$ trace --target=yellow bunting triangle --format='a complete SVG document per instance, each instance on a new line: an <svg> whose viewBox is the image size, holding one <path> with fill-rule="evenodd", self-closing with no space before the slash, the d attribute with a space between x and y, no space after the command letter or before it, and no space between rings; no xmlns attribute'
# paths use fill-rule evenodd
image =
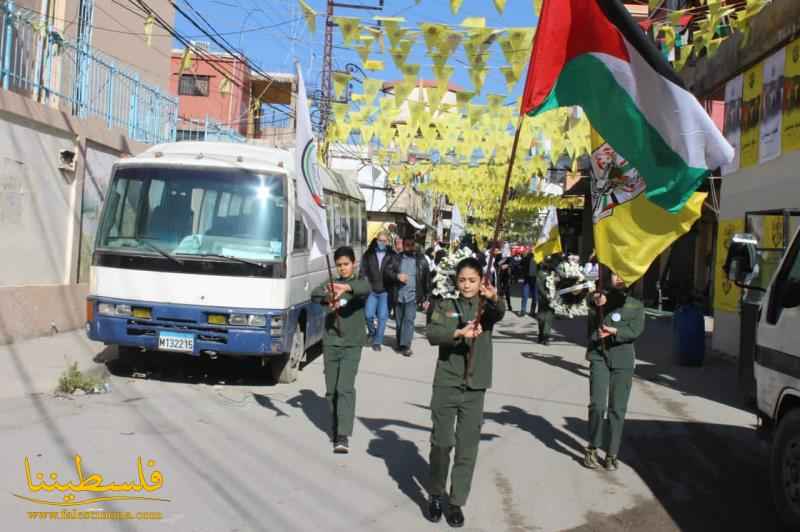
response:
<svg viewBox="0 0 800 532"><path fill-rule="evenodd" d="M468 112L468 104L475 94L474 92L461 91L456 93L456 97L457 105L460 111L465 114Z"/></svg>
<svg viewBox="0 0 800 532"><path fill-rule="evenodd" d="M316 30L316 19L317 13L311 6L307 4L305 0L298 0L306 22L308 30L311 34L314 34Z"/></svg>
<svg viewBox="0 0 800 532"><path fill-rule="evenodd" d="M422 23L419 25L422 30L424 41L428 54L432 54L440 45L441 40L447 35L450 30L446 25L437 23Z"/></svg>
<svg viewBox="0 0 800 532"><path fill-rule="evenodd" d="M231 92L231 79L226 76L224 76L220 83L219 90L220 94L224 94L223 95L232 93Z"/></svg>
<svg viewBox="0 0 800 532"><path fill-rule="evenodd" d="M438 83L442 83L447 84L452 76L454 72L454 67L447 65L442 65L441 67L435 66L434 69L434 76Z"/></svg>
<svg viewBox="0 0 800 532"><path fill-rule="evenodd" d="M483 87L485 80L487 71L485 66L476 67L470 68L469 71L470 79L473 85L474 91L477 95L480 93Z"/></svg>
<svg viewBox="0 0 800 532"><path fill-rule="evenodd" d="M394 87L395 102L398 107L404 102L405 102L413 90L414 86L415 80L408 78L396 83Z"/></svg>
<svg viewBox="0 0 800 532"><path fill-rule="evenodd" d="M366 78L363 83L365 103L370 104L373 102L378 92L382 86L383 81L379 79L370 78Z"/></svg>
<svg viewBox="0 0 800 532"><path fill-rule="evenodd" d="M541 9L543 4L543 0L535 0L533 1L534 5L534 9L536 14L540 16L541 14Z"/></svg>
<svg viewBox="0 0 800 532"><path fill-rule="evenodd" d="M420 64L405 64L401 70L403 74L406 79L415 79L419 76Z"/></svg>
<svg viewBox="0 0 800 532"><path fill-rule="evenodd" d="M514 67L510 66L503 66L499 68L505 79L507 90L509 93L512 92L517 83L519 79L519 74Z"/></svg>
<svg viewBox="0 0 800 532"><path fill-rule="evenodd" d="M681 57L675 60L674 65L676 71L682 70L692 53L694 45L692 44L681 47L680 53Z"/></svg>
<svg viewBox="0 0 800 532"><path fill-rule="evenodd" d="M506 0L494 0L494 4L499 14L503 14L506 4Z"/></svg>
<svg viewBox="0 0 800 532"><path fill-rule="evenodd" d="M332 103L332 110L335 118L338 123L342 124L346 121L344 119L349 109L349 105L347 103L337 102Z"/></svg>
<svg viewBox="0 0 800 532"><path fill-rule="evenodd" d="M193 52L192 48L188 47L184 50L182 57L179 70L179 74L181 74L185 71L191 69L193 62Z"/></svg>
<svg viewBox="0 0 800 532"><path fill-rule="evenodd" d="M384 62L380 60L370 60L363 63L363 69L370 71L382 71L384 68Z"/></svg>
<svg viewBox="0 0 800 532"><path fill-rule="evenodd" d="M495 94L488 94L487 97L487 102L489 110L493 115L497 115L504 103L505 99L505 95Z"/></svg>
<svg viewBox="0 0 800 532"><path fill-rule="evenodd" d="M144 24L144 31L146 44L149 48L152 43L152 35L153 27L155 23L155 16L151 14L146 17Z"/></svg>
<svg viewBox="0 0 800 532"><path fill-rule="evenodd" d="M486 106L481 104L471 104L471 102L468 106L468 114L471 128L480 123L486 111Z"/></svg>
<svg viewBox="0 0 800 532"><path fill-rule="evenodd" d="M352 77L350 73L343 71L334 71L332 77L335 98L340 98L344 95L347 85L350 81Z"/></svg>
<svg viewBox="0 0 800 532"><path fill-rule="evenodd" d="M359 30L360 19L356 17L335 16L337 17L333 17L334 23L340 28L345 46L350 46L350 43L357 38Z"/></svg>
<svg viewBox="0 0 800 532"><path fill-rule="evenodd" d="M467 28L471 28L475 29L480 28L486 28L486 19L483 17L470 17L465 19L461 22L461 26Z"/></svg>
<svg viewBox="0 0 800 532"><path fill-rule="evenodd" d="M450 8L453 15L457 15L459 10L460 10L463 0L450 0Z"/></svg>
<svg viewBox="0 0 800 532"><path fill-rule="evenodd" d="M362 63L368 62L372 44L372 42L368 40L359 39L360 44L358 46L354 46L353 49L356 51L360 58Z"/></svg>

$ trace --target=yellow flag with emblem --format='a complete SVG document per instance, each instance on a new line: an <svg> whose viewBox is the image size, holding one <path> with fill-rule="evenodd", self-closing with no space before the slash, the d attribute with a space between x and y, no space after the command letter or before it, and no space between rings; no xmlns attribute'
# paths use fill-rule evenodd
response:
<svg viewBox="0 0 800 532"><path fill-rule="evenodd" d="M599 262L607 266L629 285L641 278L647 271L654 260L676 240L688 232L700 216L707 194L695 192L686 203L682 210L674 214L669 212L647 199L645 194L646 184L638 172L593 130L592 135L592 194L595 250Z"/></svg>
<svg viewBox="0 0 800 532"><path fill-rule="evenodd" d="M562 252L562 248L558 220L557 211L555 207L549 207L543 224L538 237L533 251L536 262L540 263L550 256Z"/></svg>

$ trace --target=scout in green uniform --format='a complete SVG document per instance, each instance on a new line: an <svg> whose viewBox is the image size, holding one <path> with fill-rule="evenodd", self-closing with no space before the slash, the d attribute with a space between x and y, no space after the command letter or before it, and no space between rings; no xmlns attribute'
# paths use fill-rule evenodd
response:
<svg viewBox="0 0 800 532"><path fill-rule="evenodd" d="M369 282L355 277L355 255L351 247L340 247L333 253L339 278L333 283L324 283L312 292L312 300L317 303L327 305L327 311L323 341L324 370L326 383L326 398L330 401L332 414L332 438L335 453L349 453L348 438L352 435L355 413L356 390L354 386L360 360L362 347L366 339L364 306L370 290Z"/></svg>
<svg viewBox="0 0 800 532"><path fill-rule="evenodd" d="M427 337L431 345L439 347L431 401L432 423L430 462L431 471L429 519L437 523L442 517L442 498L446 491L447 476L450 471L450 454L455 445L447 521L453 527L463 527L464 518L461 508L467 501L477 457L483 412L485 391L491 386L493 358L491 335L494 324L501 320L505 312L505 307L494 288L482 283L480 262L473 258L465 258L456 267L457 285L460 295L458 299L446 299L437 301L427 328ZM475 323L481 295L484 299L484 310L480 323ZM474 341L470 374L467 369L470 347Z"/></svg>
<svg viewBox="0 0 800 532"><path fill-rule="evenodd" d="M536 318L538 327L538 343L545 345L549 345L554 314L548 294L549 294L546 284L546 280L551 271L551 262L549 258L541 264L538 270L536 280L538 306L536 314Z"/></svg>
<svg viewBox="0 0 800 532"><path fill-rule="evenodd" d="M621 442L624 420L631 389L635 365L634 341L643 333L645 325L644 307L642 303L626 293L624 282L612 272L611 279L611 290L606 294L599 292L593 294L589 312L589 344L586 356L590 363L590 403L588 412L589 444L585 451L584 465L594 470L600 466L596 449L605 447L605 468L610 471L618 469L617 456Z"/></svg>

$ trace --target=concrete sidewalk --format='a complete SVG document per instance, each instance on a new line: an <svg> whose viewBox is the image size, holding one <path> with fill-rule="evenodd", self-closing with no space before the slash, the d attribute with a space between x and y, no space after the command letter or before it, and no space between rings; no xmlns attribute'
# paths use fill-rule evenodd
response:
<svg viewBox="0 0 800 532"><path fill-rule="evenodd" d="M0 399L39 394L54 393L60 376L70 363L77 362L81 371L93 370L106 372L105 364L94 362L95 356L104 349L103 344L89 340L82 329L0 346Z"/></svg>

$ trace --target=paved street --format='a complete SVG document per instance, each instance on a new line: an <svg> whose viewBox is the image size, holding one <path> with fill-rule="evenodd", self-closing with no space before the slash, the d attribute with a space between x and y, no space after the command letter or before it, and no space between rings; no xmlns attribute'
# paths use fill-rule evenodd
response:
<svg viewBox="0 0 800 532"><path fill-rule="evenodd" d="M310 362L294 385L272 385L253 364L230 361L165 363L160 353L147 358L135 368L115 368L109 394L57 399L50 393L66 355L87 367L114 357L114 351L84 340L81 331L0 348L0 451L2 471L0 508L5 530L176 530L187 531L314 530L413 531L448 529L447 523L429 524L423 518L428 453L430 385L435 361L434 351L420 335L414 342L415 355L408 360L387 348L378 354L365 349L358 381L358 419L350 456L333 455L326 434L328 418L320 359ZM735 368L729 361L711 357L703 368L683 368L671 364L669 320L651 320L639 348L639 361L618 473L588 471L579 464L584 438L588 385L582 345L584 321L557 321L555 341L547 348L530 342L537 328L533 320L509 314L495 334L496 355L494 387L487 397L483 438L473 492L466 508L467 531L776 530L767 485L766 454L753 435L754 416L735 406ZM83 508L116 511L161 511L163 521L32 523L26 511L55 510L18 499L11 493L32 496L25 485L24 456L30 459L32 473L56 471L64 482L77 478L71 456L81 454L86 473L101 473L107 482L127 482L136 477L136 457L155 460L165 486L154 494L170 502L134 501L98 502Z"/></svg>

